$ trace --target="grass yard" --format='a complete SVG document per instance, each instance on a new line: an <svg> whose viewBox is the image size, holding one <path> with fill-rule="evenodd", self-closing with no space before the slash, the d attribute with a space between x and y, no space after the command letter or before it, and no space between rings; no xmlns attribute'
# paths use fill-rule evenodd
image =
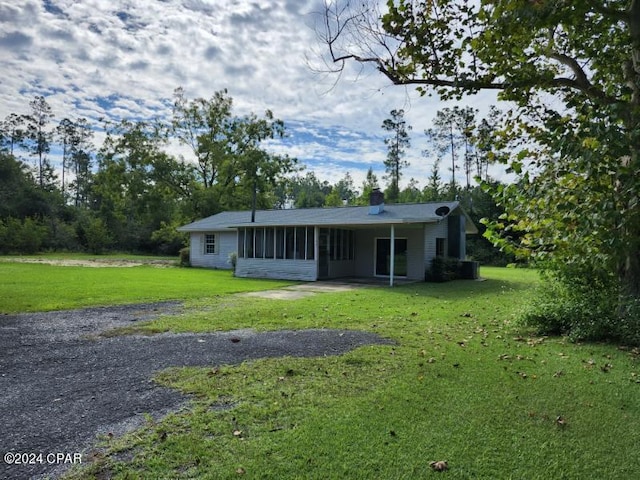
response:
<svg viewBox="0 0 640 480"><path fill-rule="evenodd" d="M422 478L481 479L640 479L640 352L608 345L574 344L562 338L536 337L516 326L517 315L538 280L535 272L525 270L482 268L486 282L459 281L443 284L415 284L392 288L365 288L349 292L320 294L293 301L230 296L225 292L247 290L276 284L226 278L222 272L136 267L116 270L122 276L138 269L140 282L171 283L172 289L156 291L155 301L186 292L187 308L183 315L161 318L143 327L143 331L211 331L250 327L262 330L284 328L347 328L368 330L397 341L395 346L365 346L342 356L310 359L280 358L246 362L241 365L170 369L158 374L156 381L192 395L189 409L156 422L150 420L144 428L120 438L103 438L106 454L81 470L69 473L70 478L136 478L411 479ZM39 268L23 274L41 279L42 285L34 288L46 296L46 285L53 276L63 283L62 267L33 266ZM429 462L447 460L447 472L434 472ZM207 278L215 279L197 295L189 291ZM70 288L60 288L60 298L68 297ZM0 264L1 275L8 266Z"/></svg>
<svg viewBox="0 0 640 480"><path fill-rule="evenodd" d="M12 261L12 257L1 257L0 266L0 314L24 312L46 311L86 307L174 300L187 300L233 293L275 288L292 284L285 281L253 280L235 278L229 271L168 267L158 267L158 257L99 257L74 255L70 256L27 257L28 260L66 260L111 263L134 260L142 265L130 267L110 267L92 268L84 266L62 266L43 263L24 263L22 256L20 262Z"/></svg>

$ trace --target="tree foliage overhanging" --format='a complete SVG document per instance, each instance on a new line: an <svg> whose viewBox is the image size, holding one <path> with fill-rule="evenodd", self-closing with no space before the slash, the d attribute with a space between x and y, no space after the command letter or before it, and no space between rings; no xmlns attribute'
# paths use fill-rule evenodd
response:
<svg viewBox="0 0 640 480"><path fill-rule="evenodd" d="M506 211L501 221L489 222L489 234L495 243L539 263L553 284L554 301L547 302L530 316L551 331L570 331L581 338L611 337L638 343L640 339L640 55L640 0L480 0L389 0L385 12L379 11L377 2L327 2L321 35L328 48L330 68L341 72L349 61L372 65L397 85L414 85L423 94L435 94L444 99L459 99L485 90L497 91L499 100L508 101L511 109L503 117L501 130L495 135L491 155L509 166L519 179L514 185L493 192Z"/></svg>

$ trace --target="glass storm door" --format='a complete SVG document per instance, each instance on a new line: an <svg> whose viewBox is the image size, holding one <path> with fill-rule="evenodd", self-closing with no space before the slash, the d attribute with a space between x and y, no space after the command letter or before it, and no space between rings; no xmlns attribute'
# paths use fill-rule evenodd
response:
<svg viewBox="0 0 640 480"><path fill-rule="evenodd" d="M390 276L391 254L391 243L390 238L376 238L375 276ZM407 238L395 238L394 267L394 276L407 276Z"/></svg>

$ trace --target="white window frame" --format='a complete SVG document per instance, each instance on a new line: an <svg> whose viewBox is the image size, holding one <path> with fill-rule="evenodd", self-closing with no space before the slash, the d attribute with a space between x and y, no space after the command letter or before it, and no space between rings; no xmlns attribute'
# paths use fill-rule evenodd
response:
<svg viewBox="0 0 640 480"><path fill-rule="evenodd" d="M218 241L217 234L213 233L205 233L203 240L203 255L216 255L219 253L218 248ZM210 245L213 245L213 252L208 251ZM213 237L213 242L209 242L208 239L209 237Z"/></svg>

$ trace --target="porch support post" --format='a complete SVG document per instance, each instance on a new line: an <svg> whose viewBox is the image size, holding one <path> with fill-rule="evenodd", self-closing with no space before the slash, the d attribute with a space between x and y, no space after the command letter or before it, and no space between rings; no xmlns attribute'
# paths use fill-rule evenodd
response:
<svg viewBox="0 0 640 480"><path fill-rule="evenodd" d="M319 237L320 227L315 225L314 230L314 252L315 272L316 270L315 278L316 282L319 278Z"/></svg>
<svg viewBox="0 0 640 480"><path fill-rule="evenodd" d="M390 245L390 282L389 284L392 288L394 284L394 278L395 256L395 228L394 224L391 224Z"/></svg>

